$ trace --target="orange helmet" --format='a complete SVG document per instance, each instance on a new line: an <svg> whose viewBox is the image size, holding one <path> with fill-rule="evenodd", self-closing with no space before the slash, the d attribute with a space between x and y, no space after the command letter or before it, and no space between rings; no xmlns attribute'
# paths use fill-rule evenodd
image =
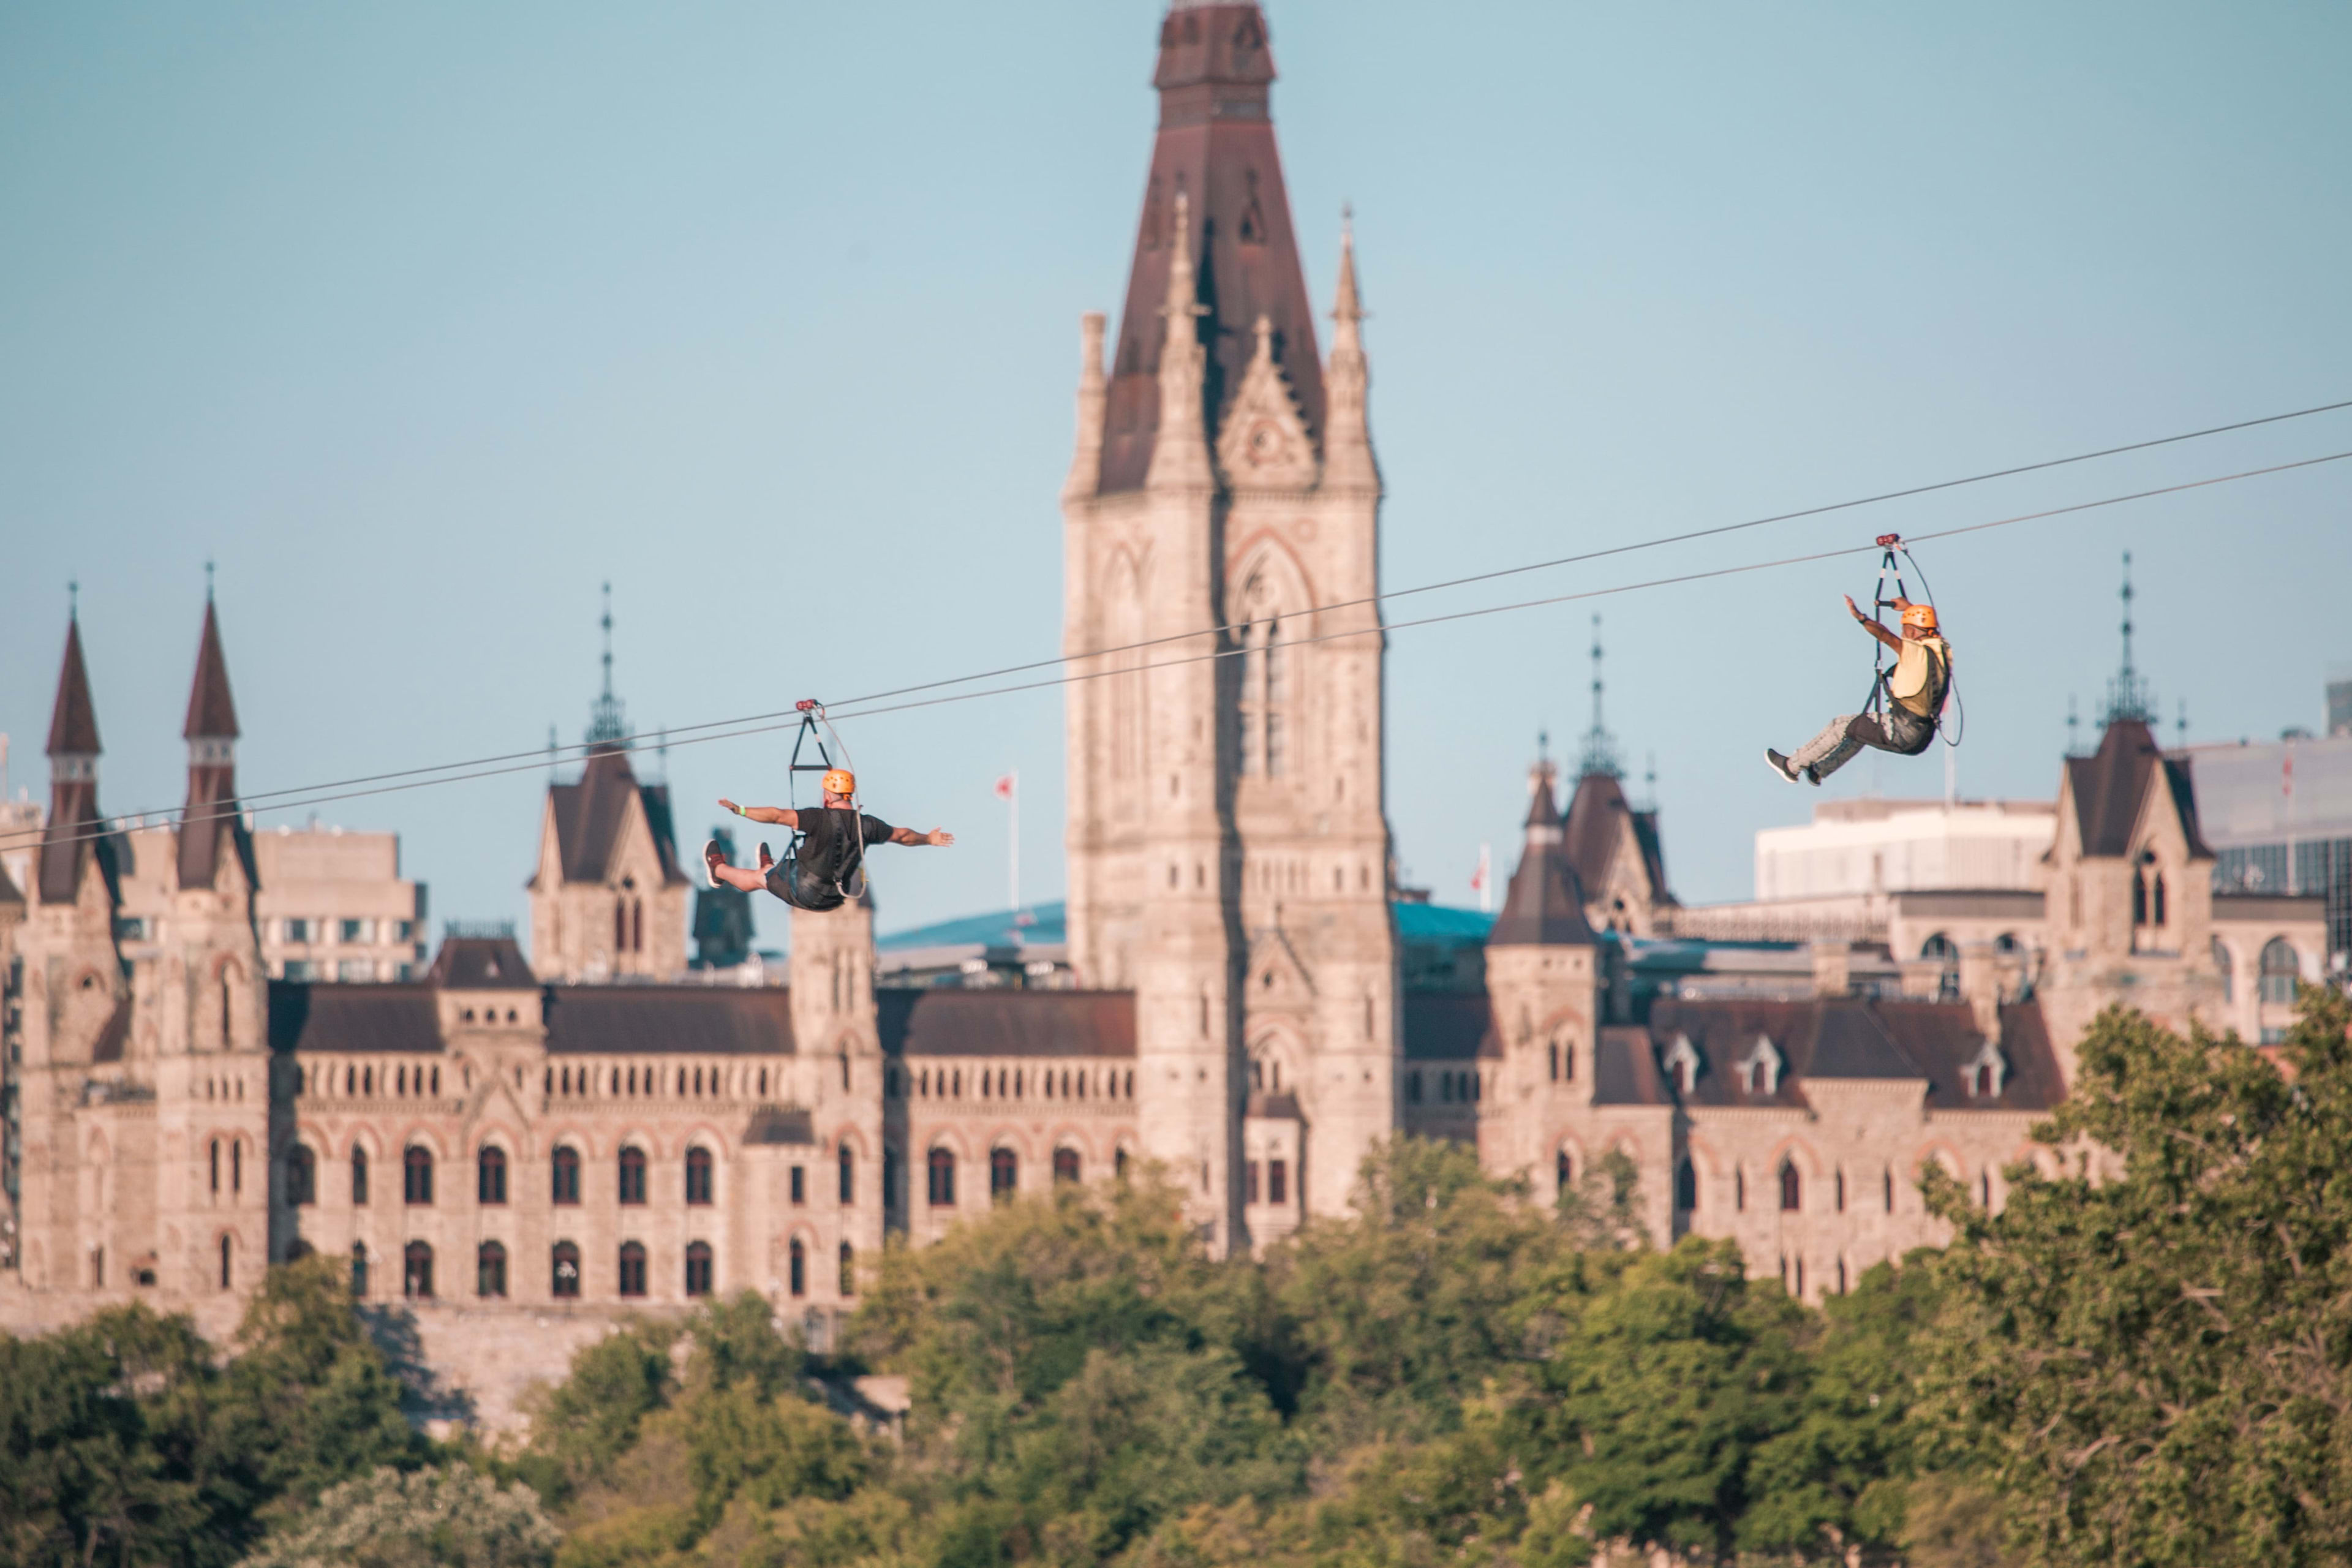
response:
<svg viewBox="0 0 2352 1568"><path fill-rule="evenodd" d="M1904 626L1931 632L1938 630L1937 616L1932 605L1918 604L1906 604L1901 613L1901 621Z"/></svg>
<svg viewBox="0 0 2352 1568"><path fill-rule="evenodd" d="M822 779L822 787L827 795L845 797L855 795L856 784L854 774L846 769L831 769L824 773Z"/></svg>

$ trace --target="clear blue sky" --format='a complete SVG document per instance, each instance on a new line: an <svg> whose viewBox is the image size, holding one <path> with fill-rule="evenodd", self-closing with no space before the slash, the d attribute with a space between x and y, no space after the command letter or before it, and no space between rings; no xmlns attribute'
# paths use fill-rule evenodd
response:
<svg viewBox="0 0 2352 1568"><path fill-rule="evenodd" d="M1079 312L1118 307L1151 127L1156 5L1139 0L1013 5L15 5L0 12L0 721L15 739L10 784L37 790L69 577L76 576L107 752L100 799L117 813L175 804L205 557L215 557L249 791L579 737L596 683L598 583L615 582L617 684L637 722L682 724L1054 653L1059 642L1058 487L1067 458ZM1328 300L1342 201L1357 210L1391 587L2352 395L2352 14L2338 6L1464 6L1270 0L1286 166L1318 300ZM2115 661L2116 556L2137 553L2143 667L2199 740L2317 723L2325 669L2351 657L2352 463L1948 543L1927 557L1960 657L1965 794L2051 794L2070 692L2093 704ZM1811 801L1758 765L1860 693L1869 652L1835 602L1867 581L1859 559L1609 600L1609 717L1635 764L1654 751L1671 873L1686 900L1746 897L1755 828L1802 819ZM1410 875L1460 902L1481 840L1508 866L1537 730L1566 751L1588 721L1585 606L1398 633L1390 667L1389 806ZM1061 703L1048 693L872 721L851 735L877 810L963 840L892 862L879 879L886 929L1003 903L1005 822L990 781L1023 771L1029 896L1060 891ZM1411 602L1433 609L1766 558L2352 447L2352 416ZM321 808L328 821L396 830L440 917L520 916L544 779L531 774ZM717 795L776 796L779 741L678 749L668 763L690 854ZM1853 766L1836 791L1936 794L1937 762Z"/></svg>

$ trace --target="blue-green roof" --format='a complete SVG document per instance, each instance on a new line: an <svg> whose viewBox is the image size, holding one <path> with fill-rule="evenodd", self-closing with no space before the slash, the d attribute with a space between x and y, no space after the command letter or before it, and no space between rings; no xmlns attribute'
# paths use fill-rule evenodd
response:
<svg viewBox="0 0 2352 1568"><path fill-rule="evenodd" d="M877 938L877 948L888 951L945 946L975 946L1055 945L1066 942L1066 907L1064 901L1055 900L1008 910L957 918Z"/></svg>
<svg viewBox="0 0 2352 1568"><path fill-rule="evenodd" d="M1399 939L1404 942L1451 947L1483 945L1496 919L1492 912L1421 903L1397 902L1391 905Z"/></svg>
<svg viewBox="0 0 2352 1568"><path fill-rule="evenodd" d="M949 920L879 937L877 947L884 952L945 946L977 946L1056 945L1067 942L1066 902L1057 900L1024 907L1018 911L996 911ZM1426 904L1400 902L1392 905L1400 939L1407 942L1446 947L1475 946L1484 942L1495 917L1488 912Z"/></svg>

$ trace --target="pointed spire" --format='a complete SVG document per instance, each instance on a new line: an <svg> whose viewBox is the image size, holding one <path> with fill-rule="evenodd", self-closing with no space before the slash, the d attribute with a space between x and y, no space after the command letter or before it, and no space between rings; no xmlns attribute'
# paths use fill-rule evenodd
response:
<svg viewBox="0 0 2352 1568"><path fill-rule="evenodd" d="M51 805L33 883L42 903L70 904L79 897L83 871L91 863L95 843L93 832L103 825L97 807L97 760L101 748L79 628L78 604L69 610L68 630L47 749L51 761Z"/></svg>
<svg viewBox="0 0 2352 1568"><path fill-rule="evenodd" d="M2123 552L2123 577L2120 593L2123 613L2121 625L2122 652L2119 672L2110 682L2101 718L2102 725L2110 725L2121 721L2153 721L2157 715L2155 700L2147 681L2138 674L2134 664L2132 646L2133 625L2131 606L2135 595L2130 577L2131 554Z"/></svg>
<svg viewBox="0 0 2352 1568"><path fill-rule="evenodd" d="M1604 725L1603 708L1602 645L1601 639L1601 616L1597 613L1592 616L1591 674L1592 723L1586 735L1579 767L1580 779L1597 774L1622 779L1622 773L1615 742Z"/></svg>
<svg viewBox="0 0 2352 1568"><path fill-rule="evenodd" d="M1352 228L1352 205L1342 205L1342 249L1335 300L1333 353L1335 361L1344 350L1360 350L1360 325L1365 314L1361 305L1356 272Z"/></svg>
<svg viewBox="0 0 2352 1568"><path fill-rule="evenodd" d="M1529 771L1530 800L1520 861L1512 875L1502 910L1489 933L1488 946L1591 944L1594 937L1584 914L1582 888L1563 844L1563 830L1554 789L1556 771L1541 742L1538 760Z"/></svg>
<svg viewBox="0 0 2352 1568"><path fill-rule="evenodd" d="M603 632L602 670L603 679L601 694L592 706L592 717L584 737L589 745L615 749L628 736L623 706L614 694L612 677L613 658L612 640L611 585L608 580L603 585L603 612L600 625Z"/></svg>
<svg viewBox="0 0 2352 1568"><path fill-rule="evenodd" d="M1369 367L1362 346L1360 326L1365 315L1360 300L1353 247L1352 207L1343 207L1342 248L1333 318L1335 325L1327 378L1329 408L1324 484L1331 489L1380 489L1380 476L1369 433L1368 411Z"/></svg>
<svg viewBox="0 0 2352 1568"><path fill-rule="evenodd" d="M1528 843L1558 842L1561 821L1556 791L1557 769L1548 753L1548 737L1539 736L1538 758L1528 769L1529 807L1523 825L1527 831Z"/></svg>
<svg viewBox="0 0 2352 1568"><path fill-rule="evenodd" d="M195 672L184 728L184 739L190 741L234 741L240 734L217 624L216 611L209 581Z"/></svg>
<svg viewBox="0 0 2352 1568"><path fill-rule="evenodd" d="M69 613L68 632L46 751L53 760L81 759L92 761L102 752L79 630L78 607Z"/></svg>
<svg viewBox="0 0 2352 1568"><path fill-rule="evenodd" d="M1200 338L1199 320L1209 312L1199 302L1192 251L1190 206L1186 194L1181 187L1175 195L1169 273L1161 313L1165 325L1159 375L1160 422L1145 482L1147 489L1207 487L1212 481L1202 398L1206 355Z"/></svg>
<svg viewBox="0 0 2352 1568"><path fill-rule="evenodd" d="M176 868L179 886L184 889L215 887L223 847L239 842L238 809L234 773L235 742L239 733L219 631L216 608L208 581L205 616L184 734L189 745L189 779L185 807L178 830Z"/></svg>
<svg viewBox="0 0 2352 1568"><path fill-rule="evenodd" d="M1150 470L1162 414L1159 384L1164 308L1174 233L1184 231L1199 302L1211 317L1196 338L1204 349L1202 395L1205 434L1213 448L1252 349L1249 325L1260 312L1272 317L1276 353L1314 447L1321 446L1326 408L1317 324L1297 249L1268 100L1276 71L1263 14L1256 4L1237 1L1172 10L1162 21L1155 77L1160 115L1139 212L1119 329L1110 343L1111 369L1099 489L1109 494L1140 489ZM1171 222L1171 208L1180 192L1189 205L1186 223Z"/></svg>
<svg viewBox="0 0 2352 1568"><path fill-rule="evenodd" d="M1089 311L1082 314L1080 380L1076 398L1076 434L1073 461L1063 489L1066 498L1093 494L1098 489L1107 406L1107 378L1103 361L1106 319L1101 311Z"/></svg>

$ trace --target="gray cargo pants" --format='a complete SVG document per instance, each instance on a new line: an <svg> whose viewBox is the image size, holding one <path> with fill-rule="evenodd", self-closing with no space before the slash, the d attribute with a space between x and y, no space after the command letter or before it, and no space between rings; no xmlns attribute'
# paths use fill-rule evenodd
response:
<svg viewBox="0 0 2352 1568"><path fill-rule="evenodd" d="M1884 721L1866 714L1840 716L1788 758L1791 769L1801 773L1810 768L1816 782L1829 776L1858 754L1865 746L1904 755L1916 755L1928 748L1937 734L1935 723L1890 700L1885 706Z"/></svg>

